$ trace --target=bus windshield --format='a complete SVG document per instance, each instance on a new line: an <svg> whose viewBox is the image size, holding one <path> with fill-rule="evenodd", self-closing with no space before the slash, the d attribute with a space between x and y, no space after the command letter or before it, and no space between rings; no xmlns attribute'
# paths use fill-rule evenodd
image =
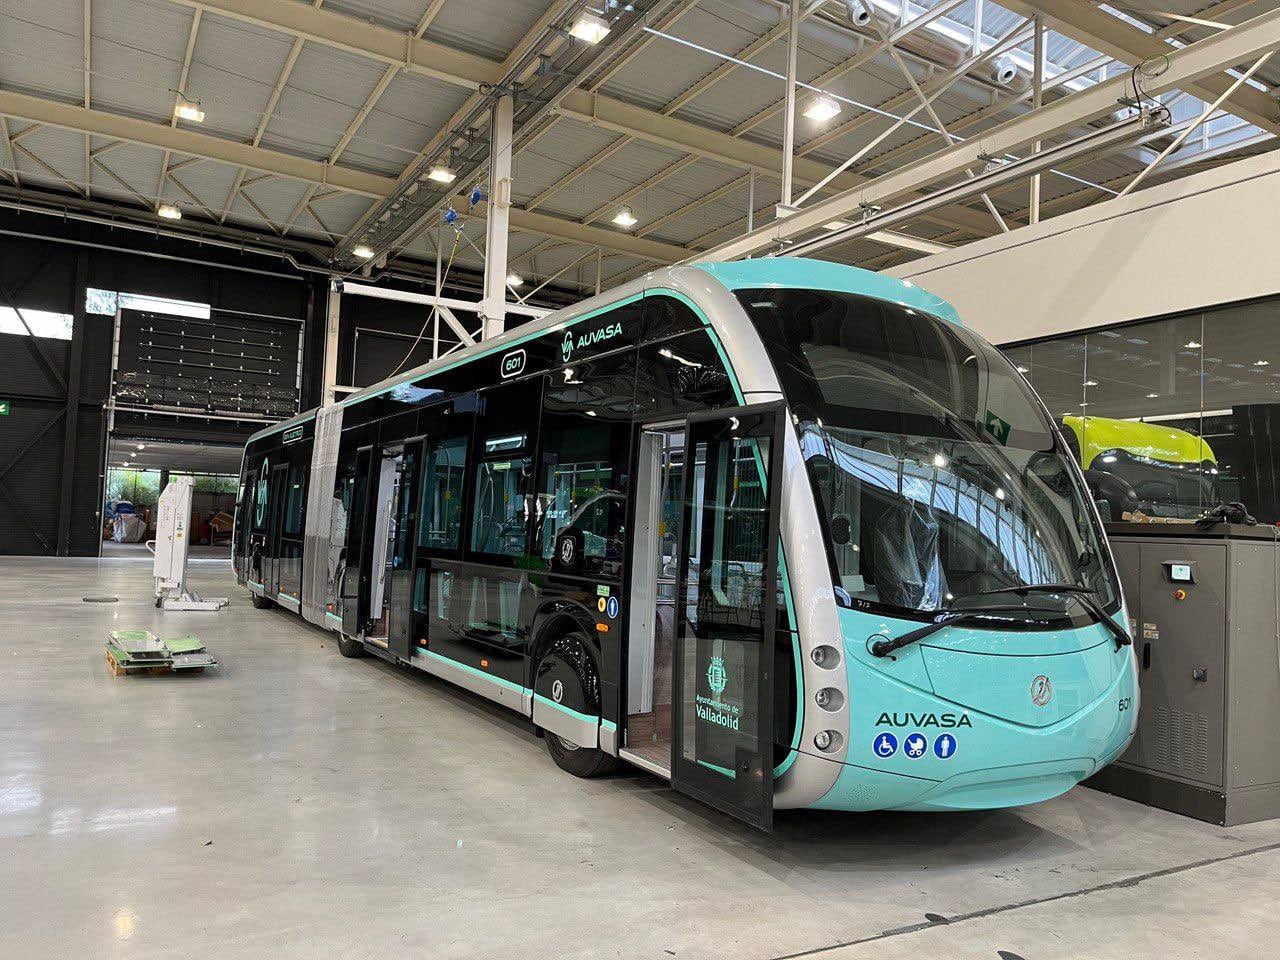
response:
<svg viewBox="0 0 1280 960"><path fill-rule="evenodd" d="M1003 354L972 333L919 310L849 293L768 288L736 292L764 341L782 383L818 502L837 595L845 604L916 616L1003 599L988 594L1027 585L1070 584L1092 590L1099 605L1112 611L1119 601L1113 574L1080 476L1038 399ZM1080 614L1068 597L1033 593L1025 604L1041 620Z"/></svg>

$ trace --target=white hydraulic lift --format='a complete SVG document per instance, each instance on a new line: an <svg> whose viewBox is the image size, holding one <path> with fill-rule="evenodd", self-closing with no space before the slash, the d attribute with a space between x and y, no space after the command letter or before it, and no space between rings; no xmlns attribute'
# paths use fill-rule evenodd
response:
<svg viewBox="0 0 1280 960"><path fill-rule="evenodd" d="M157 506L157 539L147 542L154 555L155 605L167 611L216 611L229 603L228 598L203 598L186 584L190 523L194 478L186 475L171 479L161 494Z"/></svg>

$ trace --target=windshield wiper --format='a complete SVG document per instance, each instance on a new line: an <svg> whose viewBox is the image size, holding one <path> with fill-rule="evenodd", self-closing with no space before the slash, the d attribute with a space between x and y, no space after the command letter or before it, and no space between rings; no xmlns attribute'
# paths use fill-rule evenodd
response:
<svg viewBox="0 0 1280 960"><path fill-rule="evenodd" d="M949 626L976 619L990 619L992 614L1003 612L1024 611L1029 608L1021 604L984 605L946 611L932 622L894 638L885 638L872 644L870 651L875 657L885 657L897 650L917 642ZM1053 593L1070 594L1112 633L1118 650L1133 643L1126 631L1110 617L1096 600L1096 591L1083 585L1060 583L1048 583L1014 586L984 591L966 596L976 597L1011 593L1023 596L1033 593Z"/></svg>
<svg viewBox="0 0 1280 960"><path fill-rule="evenodd" d="M875 657L884 657L904 647L917 642L947 627L971 620L992 619L994 614L1005 612L1022 611L1027 608L1022 605L987 605L961 610L943 611L933 622L893 638L886 637L873 643L869 650Z"/></svg>
<svg viewBox="0 0 1280 960"><path fill-rule="evenodd" d="M1108 615L1096 597L1096 590L1078 584L1064 583L1045 583L1012 586L983 591L971 596L986 596L1012 593L1021 596L1025 596L1031 593L1058 594L1068 594L1073 596L1082 606L1111 632L1115 641L1117 650L1125 646L1131 646L1133 642L1127 631Z"/></svg>

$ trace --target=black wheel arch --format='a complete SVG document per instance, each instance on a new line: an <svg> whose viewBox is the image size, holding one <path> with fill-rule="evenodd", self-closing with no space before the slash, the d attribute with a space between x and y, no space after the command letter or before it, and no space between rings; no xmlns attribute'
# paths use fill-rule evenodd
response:
<svg viewBox="0 0 1280 960"><path fill-rule="evenodd" d="M553 601L535 619L534 641L532 645L530 688L537 694L551 698L551 686L557 677L569 681L568 671L577 681L579 691L564 690L564 705L585 713L601 714L602 702L600 685L601 653L595 629L595 620L579 604L563 601Z"/></svg>

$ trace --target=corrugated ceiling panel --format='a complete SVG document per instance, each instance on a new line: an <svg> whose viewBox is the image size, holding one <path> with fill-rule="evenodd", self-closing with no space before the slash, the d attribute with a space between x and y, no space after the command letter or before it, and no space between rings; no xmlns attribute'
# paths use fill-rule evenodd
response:
<svg viewBox="0 0 1280 960"><path fill-rule="evenodd" d="M202 129L246 140L252 139L292 46L292 38L232 19L206 14L202 19L194 52L186 94L200 100L206 116Z"/></svg>
<svg viewBox="0 0 1280 960"><path fill-rule="evenodd" d="M587 160L618 139L616 134L561 119L535 143L517 153L513 161L514 197L518 203L526 202L569 174L583 167ZM565 189L573 189L578 177Z"/></svg>
<svg viewBox="0 0 1280 960"><path fill-rule="evenodd" d="M98 156L99 163L93 165L92 182L95 189L102 188L121 191L120 183L105 171L104 167L129 184L148 201L154 202L156 190L162 168L163 152L153 148L124 144L112 148ZM104 146L106 142L94 138L93 145L95 150Z"/></svg>
<svg viewBox="0 0 1280 960"><path fill-rule="evenodd" d="M549 200L546 207L547 211L575 219L583 218L600 207L611 204L621 195L681 159L681 154L637 141L630 144L592 169L575 178L568 186ZM653 189L643 193L630 203L639 216L652 201Z"/></svg>
<svg viewBox="0 0 1280 960"><path fill-rule="evenodd" d="M450 43L463 50L499 60L504 60L548 7L548 0L452 0L444 6L426 34L428 39Z"/></svg>
<svg viewBox="0 0 1280 960"><path fill-rule="evenodd" d="M605 92L658 110L724 62L714 56L695 50L664 37L655 37L643 53L620 71L604 88ZM778 21L776 17L759 21L746 14L735 17L720 16L709 7L698 7L683 16L669 32L673 35L726 54L735 55Z"/></svg>
<svg viewBox="0 0 1280 960"><path fill-rule="evenodd" d="M348 147L343 162L393 176L398 175L422 148L462 105L466 98L466 90L421 76L400 73L388 86Z"/></svg>
<svg viewBox="0 0 1280 960"><path fill-rule="evenodd" d="M263 225L263 214L274 225L281 226L287 222L295 207L304 194L307 186L300 182L281 178L273 178L244 186L233 207L238 217ZM262 210L261 215L245 200L249 198Z"/></svg>
<svg viewBox="0 0 1280 960"><path fill-rule="evenodd" d="M367 198L348 194L339 194L313 201L312 205L326 226L331 230L344 235L368 209L373 201Z"/></svg>
<svg viewBox="0 0 1280 960"><path fill-rule="evenodd" d="M48 0L35 5L28 0L0 0L0 79L6 87L55 94L61 97L79 98L83 88L82 6L74 0Z"/></svg>
<svg viewBox="0 0 1280 960"><path fill-rule="evenodd" d="M371 21L400 31L411 31L416 28L422 14L427 7L427 0L327 0L323 9L348 15L364 21Z"/></svg>
<svg viewBox="0 0 1280 960"><path fill-rule="evenodd" d="M80 187L84 183L84 137L74 132L46 126L21 139L21 145L63 177ZM55 183L63 189L67 186L39 163L32 160L19 150L15 150L15 157L19 171L47 182Z"/></svg>
<svg viewBox="0 0 1280 960"><path fill-rule="evenodd" d="M165 121L172 115L175 97L173 91L179 84L186 44L194 14L190 8L141 0L100 0L94 3L92 25L93 99L95 104L107 109ZM79 32L79 28L69 24L66 28Z"/></svg>
<svg viewBox="0 0 1280 960"><path fill-rule="evenodd" d="M304 47L295 64L264 137L264 143L317 158L327 157L352 122L385 71L385 65L340 50L308 44Z"/></svg>
<svg viewBox="0 0 1280 960"><path fill-rule="evenodd" d="M170 180L176 179L199 198L203 205L216 214L220 214L225 204L235 180L237 168L227 164L203 161L193 163L171 174ZM166 197L188 203L191 199L172 183L166 190ZM190 158L175 154L171 159L171 167Z"/></svg>

